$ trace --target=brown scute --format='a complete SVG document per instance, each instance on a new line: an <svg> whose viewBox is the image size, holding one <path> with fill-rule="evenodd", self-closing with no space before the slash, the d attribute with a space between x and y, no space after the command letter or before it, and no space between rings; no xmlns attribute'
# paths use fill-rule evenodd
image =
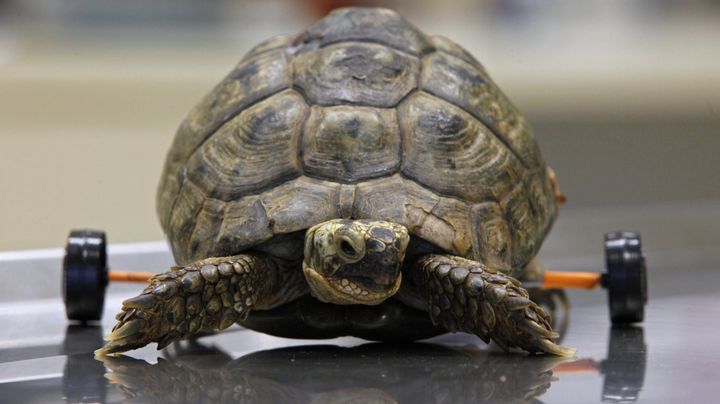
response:
<svg viewBox="0 0 720 404"><path fill-rule="evenodd" d="M549 231L549 225L553 220L557 213L557 209L558 205L553 187L548 177L542 174L542 171L532 175L526 174L525 180L527 184L526 186L529 194L528 199L538 222L546 224L539 226L546 229L546 232Z"/></svg>
<svg viewBox="0 0 720 404"><path fill-rule="evenodd" d="M352 217L356 219L366 219L381 220L406 225L406 197L403 180L400 176L396 175L391 177L368 181L358 184L356 189Z"/></svg>
<svg viewBox="0 0 720 404"><path fill-rule="evenodd" d="M523 268L536 253L545 236L549 231L557 214L557 207L549 180L541 171L531 173L527 173L523 181L519 183L510 195L501 203L507 223L513 238L513 249L512 260L513 268Z"/></svg>
<svg viewBox="0 0 720 404"><path fill-rule="evenodd" d="M344 182L356 182L360 180L388 175L398 171L400 156L400 135L395 110L360 107L339 106L337 107L313 107L303 133L302 143L304 170L308 175Z"/></svg>
<svg viewBox="0 0 720 404"><path fill-rule="evenodd" d="M416 58L381 45L360 43L348 43L333 45L297 56L293 63L293 81L311 104L326 105L337 105L350 104L389 108L395 106L404 96L417 87L419 68L419 62Z"/></svg>
<svg viewBox="0 0 720 404"><path fill-rule="evenodd" d="M300 96L291 89L256 104L225 124L193 154L188 163L188 177L204 191L207 196L227 201L235 200L241 197L282 183L301 174L297 160L299 139L308 108Z"/></svg>
<svg viewBox="0 0 720 404"><path fill-rule="evenodd" d="M526 167L535 167L539 162L539 153L526 121L501 91L481 69L462 60L442 52L436 52L424 58L420 82L421 89L456 105L469 112L483 123L517 155Z"/></svg>
<svg viewBox="0 0 720 404"><path fill-rule="evenodd" d="M431 42L437 52L442 52L466 62L476 68L484 75L487 77L487 73L481 63L474 58L470 53L449 39L438 35L431 36Z"/></svg>
<svg viewBox="0 0 720 404"><path fill-rule="evenodd" d="M231 255L239 251L243 251L261 242L272 238L274 234L265 210L259 196L249 196L238 200L230 202L226 205L223 221L217 239L218 255Z"/></svg>
<svg viewBox="0 0 720 404"><path fill-rule="evenodd" d="M430 242L448 252L474 258L475 253L471 244L473 228L470 222L470 206L465 202L455 199L441 197L408 179L397 176L359 183L356 191L356 202L353 212L353 218L364 219L386 220L406 226L410 233Z"/></svg>
<svg viewBox="0 0 720 404"><path fill-rule="evenodd" d="M189 253L188 249L190 237L197 224L197 219L199 214L203 207L205 197L201 190L190 181L185 181L176 201L175 205L166 228L167 235L170 242L173 253L178 263L184 263Z"/></svg>
<svg viewBox="0 0 720 404"><path fill-rule="evenodd" d="M373 8L343 8L334 11L298 35L293 45L296 53L314 49L338 42L355 41L378 43L416 55L424 54L432 50L432 45L424 34L393 10Z"/></svg>
<svg viewBox="0 0 720 404"><path fill-rule="evenodd" d="M491 268L497 269L502 268L512 269L511 276L516 276L522 268L512 268L512 249L513 241L502 209L498 203L494 202L487 202L473 206L471 214L471 222L475 229L474 233L473 244L478 256L478 260Z"/></svg>
<svg viewBox="0 0 720 404"><path fill-rule="evenodd" d="M505 218L511 231L514 247L511 259L511 264L513 268L521 268L525 266L534 253L539 247L539 241L537 235L540 227L543 223L539 222L530 200L526 183L520 182L515 188L501 204L502 209L505 213Z"/></svg>
<svg viewBox="0 0 720 404"><path fill-rule="evenodd" d="M336 218L386 220L405 225L415 237L425 240L449 253L480 261L507 272L523 267L536 253L557 213L546 168L528 124L493 82L480 63L458 45L443 37L427 37L391 10L358 8L338 10L298 35L275 37L256 46L221 83L194 108L179 129L166 161L157 197L158 213L178 262L185 263L212 256L226 256L267 245L271 255L277 239L289 235L300 240L303 231L318 223Z"/></svg>
<svg viewBox="0 0 720 404"><path fill-rule="evenodd" d="M174 253L186 258L177 262L181 265L195 260L199 257L206 257L215 256L215 238L220 229L224 214L224 202L212 199L206 199L200 212L195 221L194 229L191 234L189 241L189 247Z"/></svg>
<svg viewBox="0 0 720 404"><path fill-rule="evenodd" d="M401 105L399 113L405 158L401 169L404 174L424 185L443 194L474 202L481 202L489 200L500 200L509 192L524 170L513 154L488 129L469 114L451 104L425 94L420 93L412 96Z"/></svg>
<svg viewBox="0 0 720 404"><path fill-rule="evenodd" d="M452 228L452 236L448 240L450 247L445 250L453 251L462 256L472 256L472 247L470 235L474 234L470 218L470 206L466 203L457 199L444 197L439 199L432 211L432 217L436 218L441 221L437 226L446 226Z"/></svg>
<svg viewBox="0 0 720 404"><path fill-rule="evenodd" d="M278 50L260 55L243 61L210 92L191 112L188 117L181 125L172 148L171 155L176 156L179 161L185 160L209 137L214 134L218 127L252 104L270 95L291 87L289 67L282 51Z"/></svg>
<svg viewBox="0 0 720 404"><path fill-rule="evenodd" d="M336 195L335 204L337 206L338 212L340 218L348 218L352 217L352 213L355 197L356 185L350 184L342 184L339 189Z"/></svg>
<svg viewBox="0 0 720 404"><path fill-rule="evenodd" d="M337 206L332 203L335 194L339 188L339 184L327 181L318 180L305 177L301 177L296 180L286 183L261 194L261 200L275 234L284 234L306 229L316 224L338 217Z"/></svg>
<svg viewBox="0 0 720 404"><path fill-rule="evenodd" d="M283 51L262 53L256 57L243 59L233 71L227 76L193 108L186 119L181 123L167 156L157 195L157 208L161 224L166 229L172 207L184 180L185 165L192 153L214 134L217 128L250 105L270 95L290 87L290 73Z"/></svg>

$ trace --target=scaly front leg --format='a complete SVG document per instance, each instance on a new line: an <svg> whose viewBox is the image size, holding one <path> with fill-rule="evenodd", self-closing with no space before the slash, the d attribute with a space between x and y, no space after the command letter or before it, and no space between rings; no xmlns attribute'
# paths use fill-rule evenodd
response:
<svg viewBox="0 0 720 404"><path fill-rule="evenodd" d="M529 299L527 291L521 287L518 281L502 273L489 269L478 262L454 256L444 255L427 255L419 259L409 273L419 290L423 291L434 323L438 323L450 331L458 331L474 333L486 342L491 339L504 349L518 347L531 353L545 352L561 356L574 356L575 350L556 345L552 340L558 338L558 334L551 330L549 316L544 310Z"/></svg>
<svg viewBox="0 0 720 404"><path fill-rule="evenodd" d="M102 355L127 351L157 341L159 350L177 340L187 338L200 331L215 331L225 329L237 321L245 319L251 309L264 308L275 303L277 288L281 287L283 275L274 261L262 254L245 254L228 257L205 259L184 267L175 267L169 272L157 275L149 280L149 284L141 294L123 302L122 311L115 317L118 321L110 334L105 337L107 344L95 352Z"/></svg>

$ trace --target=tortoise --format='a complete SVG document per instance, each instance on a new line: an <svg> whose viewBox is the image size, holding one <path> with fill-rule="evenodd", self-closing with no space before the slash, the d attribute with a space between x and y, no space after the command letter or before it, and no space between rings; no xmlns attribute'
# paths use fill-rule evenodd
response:
<svg viewBox="0 0 720 404"><path fill-rule="evenodd" d="M537 275L536 255L558 212L557 187L527 123L474 57L449 39L426 35L392 10L376 8L338 9L297 35L275 37L259 44L192 110L179 129L167 157L157 196L157 212L178 266L153 277L140 295L125 301L112 332L98 354L120 353L157 341L159 349L200 332L223 330L233 324L284 337L326 338L348 335L379 341L411 341L449 332L468 332L505 349L519 348L528 352L573 355L573 350L557 345L548 314L532 300L519 281Z"/></svg>

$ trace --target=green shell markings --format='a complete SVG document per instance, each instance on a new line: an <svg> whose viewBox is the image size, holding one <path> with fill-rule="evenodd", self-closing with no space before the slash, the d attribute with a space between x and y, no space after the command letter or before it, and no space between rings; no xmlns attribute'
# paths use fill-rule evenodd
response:
<svg viewBox="0 0 720 404"><path fill-rule="evenodd" d="M425 35L392 10L368 8L339 9L297 35L275 37L255 47L191 112L179 129L167 157L157 196L157 211L178 266L152 278L141 295L125 301L116 326L99 354L114 354L157 342L159 348L202 331L218 331L235 324L278 336L298 338L329 338L346 335L381 341L406 341L426 338L446 332L469 332L506 349L516 347L531 352L571 355L575 351L555 345L550 317L516 279L538 272L531 263L556 215L555 185L526 121L470 54L446 38Z"/></svg>

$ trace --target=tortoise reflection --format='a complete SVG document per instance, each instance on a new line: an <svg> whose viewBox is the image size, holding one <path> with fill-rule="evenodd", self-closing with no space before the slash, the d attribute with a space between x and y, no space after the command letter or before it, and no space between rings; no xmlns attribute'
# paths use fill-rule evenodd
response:
<svg viewBox="0 0 720 404"><path fill-rule="evenodd" d="M188 352L180 352L169 360L161 359L154 365L128 357L109 357L102 360L110 371L108 379L120 387L128 397L134 400L157 402L244 402L333 403L366 402L388 403L401 402L488 402L531 401L545 393L555 379L551 369L564 360L556 357L516 355L485 352L475 352L429 344L392 344L372 343L350 348L324 345L294 347L255 352L234 360L221 350L209 348L199 354L197 344Z"/></svg>
<svg viewBox="0 0 720 404"><path fill-rule="evenodd" d="M459 349L424 343L387 344L373 343L351 348L323 345L296 347L255 352L234 360L220 349L207 347L195 341L175 345L176 353L167 359L160 359L156 365L127 357L109 357L102 359L109 371L107 378L121 388L127 396L142 401L171 402L260 402L325 403L372 402L383 403L419 401L425 402L476 401L484 402L531 401L545 393L555 379L551 369L565 360L555 357L529 357L525 355L506 355L502 353ZM568 302L564 291L556 289L550 290L530 289L532 299L553 315L553 327L564 334L568 324Z"/></svg>

